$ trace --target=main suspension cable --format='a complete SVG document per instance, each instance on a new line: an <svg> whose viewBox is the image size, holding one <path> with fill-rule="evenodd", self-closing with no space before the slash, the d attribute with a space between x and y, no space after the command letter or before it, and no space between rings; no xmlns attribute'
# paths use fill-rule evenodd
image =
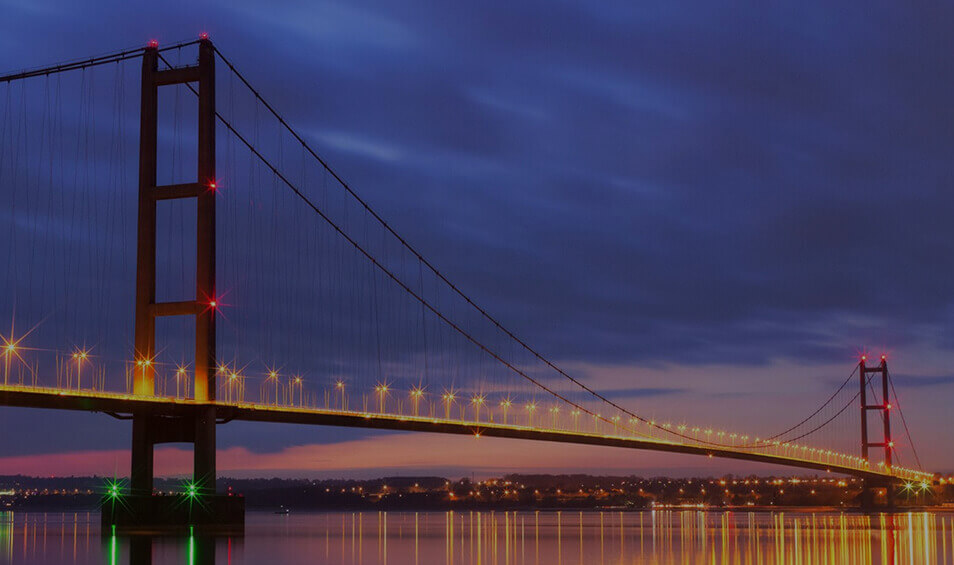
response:
<svg viewBox="0 0 954 565"><path fill-rule="evenodd" d="M854 376L860 367L856 364L855 368L841 385L822 405L811 414L798 423L779 433L764 439L768 440L774 440L800 427L806 423L828 406L848 384ZM819 429L832 421L833 417L819 427L812 430L809 434ZM803 435L787 441L793 441L805 436ZM844 410L844 407L838 414L840 415Z"/></svg>
<svg viewBox="0 0 954 565"><path fill-rule="evenodd" d="M212 46L218 56L253 95L293 137L339 184L372 217L405 248L455 293L503 333L544 364L598 400L643 423L650 427L689 441L720 447L737 449L744 448L767 448L772 446L767 440L749 445L736 445L710 441L684 434L640 416L617 403L570 375L541 353L516 335L450 280L402 236L360 196L349 185L303 138L284 118L258 91L221 51L218 47ZM767 439L775 439L799 427L816 415L831 402L850 380L850 375L834 395L810 416L792 427ZM305 202L318 211L316 207L303 195L293 188ZM797 438L805 437L832 421L828 420L824 424Z"/></svg>
<svg viewBox="0 0 954 565"><path fill-rule="evenodd" d="M480 349L534 385L571 406L608 424L636 435L636 431L624 427L592 411L551 389L503 358L446 316L422 296L417 293L388 268L381 263L315 204L232 125L229 121L216 110L216 117L233 135L280 180L333 229L361 254L425 308ZM186 84L195 95L199 95L191 84ZM160 55L160 59L169 66L169 62Z"/></svg>
<svg viewBox="0 0 954 565"><path fill-rule="evenodd" d="M806 437L821 429L833 421L848 409L860 397L861 391L859 390L839 411L822 423L809 431L790 439L786 440L787 443ZM873 376L868 376L866 381L869 385Z"/></svg>
<svg viewBox="0 0 954 565"><path fill-rule="evenodd" d="M611 400L567 373L503 325L500 321L479 305L450 280L405 239L399 234L362 198L331 167L262 96L217 47L213 47L219 57L250 91L255 97L303 147L339 184L349 194L390 234L436 276L460 297L503 333L540 361L594 397L625 414L642 422L651 427L690 441L726 448L739 448L740 446L704 440L680 433L636 414ZM740 447L768 447L760 444Z"/></svg>
<svg viewBox="0 0 954 565"><path fill-rule="evenodd" d="M11 82L28 78L56 74L68 71L83 69L140 57L148 47L138 47L103 55L60 63L54 65L23 70L5 75L0 76L0 82ZM159 52L182 48L198 43L198 39L175 44L158 49Z"/></svg>

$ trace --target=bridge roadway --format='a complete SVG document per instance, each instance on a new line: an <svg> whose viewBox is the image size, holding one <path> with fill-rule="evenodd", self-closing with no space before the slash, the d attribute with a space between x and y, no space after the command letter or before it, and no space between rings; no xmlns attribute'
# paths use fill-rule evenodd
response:
<svg viewBox="0 0 954 565"><path fill-rule="evenodd" d="M781 455L727 448L679 443L651 438L638 438L486 422L451 420L440 418L346 411L308 407L279 406L260 403L215 401L218 422L241 421L285 423L378 429L508 438L615 447L706 456L780 465L848 475L870 480L874 483L891 483L906 480L926 480L930 475L904 470L893 475L882 471L863 469L841 464L822 462ZM118 417L134 413L143 413L159 416L185 416L203 405L190 400L159 396L144 397L121 393L84 390L71 390L13 385L0 385L0 406L96 412L108 414Z"/></svg>

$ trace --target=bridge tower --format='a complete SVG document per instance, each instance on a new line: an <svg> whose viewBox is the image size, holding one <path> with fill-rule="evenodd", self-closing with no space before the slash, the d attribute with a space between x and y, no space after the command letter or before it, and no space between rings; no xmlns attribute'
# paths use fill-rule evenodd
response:
<svg viewBox="0 0 954 565"><path fill-rule="evenodd" d="M886 356L882 354L879 365L872 367L867 366L867 355L862 355L859 365L859 381L860 389L859 393L861 422L861 446L862 458L869 463L869 448L883 448L883 463L886 471L890 473L892 466L892 454L894 446L891 434L890 419L890 413L892 406L890 402L888 372ZM868 415L870 411L880 412L883 425L882 440L877 442L869 441ZM870 379L869 375L880 375L881 402L876 404L868 404L868 388ZM869 487L883 485L868 485L866 480L865 488L862 494L862 507L873 507L873 493ZM889 482L884 485L886 496L886 501L889 506L893 506L893 485Z"/></svg>
<svg viewBox="0 0 954 565"><path fill-rule="evenodd" d="M866 364L866 356L862 356L859 367L861 418L861 442L862 456L865 461L869 461L869 447L884 448L884 463L886 470L890 471L892 464L892 453L894 445L891 438L890 417L890 411L892 407L890 403L888 374L886 356L882 356L879 366L869 368ZM869 442L868 433L868 411L876 411L881 412L883 424L883 436L881 442ZM880 375L882 394L882 401L878 404L868 404L867 395L868 383L870 374Z"/></svg>
<svg viewBox="0 0 954 565"><path fill-rule="evenodd" d="M132 414L133 425L129 500L109 513L103 511L103 522L131 531L140 528L199 526L218 527L238 527L244 523L244 502L240 499L215 495L216 481L216 421L215 390L216 351L215 230L215 50L206 36L198 41L198 63L159 71L159 50L154 41L144 51L142 65L136 293L135 314L135 367L133 393L138 396L155 396L156 318L164 316L192 316L195 321L194 402L163 413L163 409L137 411ZM197 208L196 286L194 299L178 302L156 302L156 281L157 208L160 202L174 199L195 199ZM197 177L193 183L157 186L158 95L160 86L188 84L198 93ZM184 495L190 499L188 505L173 497L152 497L154 474L154 445L169 442L193 443L194 449L193 479ZM191 503L201 497L201 503Z"/></svg>

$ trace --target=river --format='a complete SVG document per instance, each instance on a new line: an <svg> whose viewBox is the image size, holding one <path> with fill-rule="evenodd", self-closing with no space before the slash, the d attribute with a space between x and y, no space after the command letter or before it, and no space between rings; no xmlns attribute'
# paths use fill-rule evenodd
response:
<svg viewBox="0 0 954 565"><path fill-rule="evenodd" d="M152 537L127 537L101 533L98 513L0 513L0 563L73 565L130 563L134 565L205 564L293 565L298 564L358 565L528 565L715 564L726 565L757 564L945 564L954 562L954 513L865 514L829 512L716 512L690 509L640 512L594 511L296 513L285 515L249 511L244 536L210 538L194 535Z"/></svg>

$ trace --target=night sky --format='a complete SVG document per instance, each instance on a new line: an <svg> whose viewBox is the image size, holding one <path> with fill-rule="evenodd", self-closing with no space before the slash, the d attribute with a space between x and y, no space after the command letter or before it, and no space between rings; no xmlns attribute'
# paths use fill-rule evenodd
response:
<svg viewBox="0 0 954 565"><path fill-rule="evenodd" d="M888 354L906 416L926 469L954 469L948 438L954 381L954 236L951 156L954 152L954 39L950 33L954 8L939 3L801 2L793 5L601 2L354 2L90 3L0 0L0 72L32 67L159 40L164 45L206 33L361 194L445 273L529 341L587 382L641 411L756 430L783 426L815 407L849 374L861 351ZM478 474L525 470L687 474L762 471L765 467L658 454L494 440L402 434L234 423L219 428L222 475L363 476L422 472ZM0 410L0 473L54 474L125 473L130 426L100 415ZM157 457L160 472L181 473L188 464L187 452L169 447Z"/></svg>

